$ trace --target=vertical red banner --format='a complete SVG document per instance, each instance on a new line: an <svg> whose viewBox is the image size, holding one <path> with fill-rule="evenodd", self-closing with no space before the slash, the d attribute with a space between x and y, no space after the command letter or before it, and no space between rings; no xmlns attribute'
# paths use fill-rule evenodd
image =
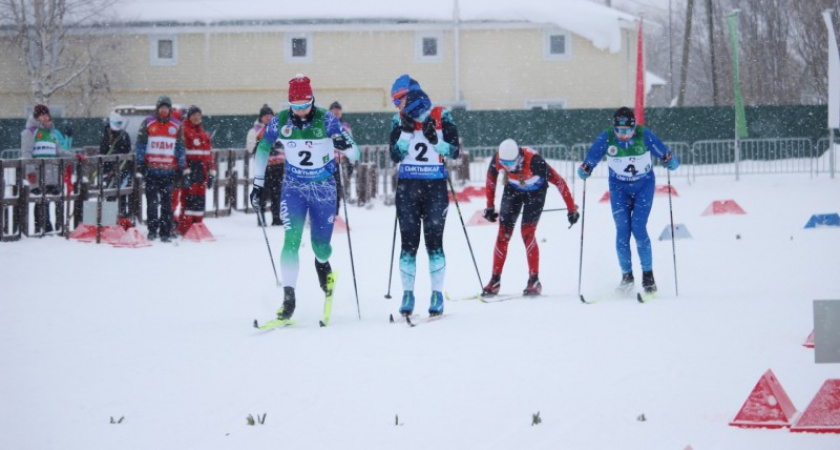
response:
<svg viewBox="0 0 840 450"><path fill-rule="evenodd" d="M644 60L643 33L643 17L640 17L639 23L637 45L637 60L636 83L635 102L634 113L637 125L644 125L645 121L644 107L645 85L644 79L645 75Z"/></svg>

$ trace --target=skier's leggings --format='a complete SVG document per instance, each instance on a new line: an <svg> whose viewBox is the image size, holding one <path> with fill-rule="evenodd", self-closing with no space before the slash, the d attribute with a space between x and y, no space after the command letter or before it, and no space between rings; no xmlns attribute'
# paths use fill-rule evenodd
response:
<svg viewBox="0 0 840 450"><path fill-rule="evenodd" d="M529 270L529 275L539 275L539 248L535 236L535 231L544 207L547 187L543 187L535 191L519 191L506 184L502 196L500 214L500 225L494 250L493 267L493 275L501 275L506 259L508 246L516 222L521 212L522 216L521 234L525 246Z"/></svg>
<svg viewBox="0 0 840 450"><path fill-rule="evenodd" d="M445 258L442 241L449 201L448 199L446 179L425 180L413 179L399 179L396 194L396 204L401 236L400 268L403 290L413 292L416 269L416 255L419 247L422 222L425 245L428 252L432 291L442 291L445 271Z"/></svg>
<svg viewBox="0 0 840 450"><path fill-rule="evenodd" d="M331 176L324 180L316 182L304 182L288 177L284 180L280 206L280 213L285 229L285 238L280 260L283 283L287 286L295 288L299 269L299 253L307 210L310 218L311 244L317 260L325 263L331 255L332 249L330 244L336 211L336 190L335 179Z"/></svg>
<svg viewBox="0 0 840 450"><path fill-rule="evenodd" d="M630 241L631 232L635 240L643 271L652 271L652 263L651 241L646 228L652 205L655 188L655 177L651 174L645 178L631 182L621 181L613 178L609 178L610 199L611 207L616 227L616 249L619 263L622 273L632 273Z"/></svg>

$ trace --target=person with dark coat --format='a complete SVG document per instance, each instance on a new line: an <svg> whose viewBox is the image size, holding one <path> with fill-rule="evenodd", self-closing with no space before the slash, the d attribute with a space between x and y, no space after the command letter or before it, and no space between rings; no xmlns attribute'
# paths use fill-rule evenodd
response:
<svg viewBox="0 0 840 450"><path fill-rule="evenodd" d="M182 177L186 162L182 128L180 121L171 116L172 102L168 96L162 94L157 101L155 115L144 118L137 136L135 161L138 167L137 177L146 179L145 191L147 203L147 223L149 240L160 238L162 242L170 242L173 234L173 225L172 196L175 180Z"/></svg>
<svg viewBox="0 0 840 450"><path fill-rule="evenodd" d="M116 112L112 112L104 125L103 133L99 148L99 155L125 155L130 154L132 150L130 137L125 130L126 123L124 118ZM107 188L114 188L118 183L121 189L128 188L128 181L133 168L133 161L127 160L119 163L113 162L106 162L103 166L103 171L100 175ZM119 201L119 214L122 219L128 217L128 195L121 195ZM113 197L106 200L112 201Z"/></svg>

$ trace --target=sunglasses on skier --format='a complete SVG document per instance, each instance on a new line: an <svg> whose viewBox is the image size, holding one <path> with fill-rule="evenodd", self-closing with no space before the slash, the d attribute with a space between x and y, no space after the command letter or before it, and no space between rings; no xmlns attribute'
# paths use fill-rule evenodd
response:
<svg viewBox="0 0 840 450"><path fill-rule="evenodd" d="M619 135L627 135L631 134L634 130L634 128L632 127L615 127L614 129L616 134Z"/></svg>
<svg viewBox="0 0 840 450"><path fill-rule="evenodd" d="M500 157L499 161L501 165L508 167L513 167L516 165L518 157L517 159L509 160L501 159Z"/></svg>
<svg viewBox="0 0 840 450"><path fill-rule="evenodd" d="M312 105L313 101L311 99L310 101L302 104L298 104L290 103L289 105L291 109L296 110L302 110L306 109Z"/></svg>

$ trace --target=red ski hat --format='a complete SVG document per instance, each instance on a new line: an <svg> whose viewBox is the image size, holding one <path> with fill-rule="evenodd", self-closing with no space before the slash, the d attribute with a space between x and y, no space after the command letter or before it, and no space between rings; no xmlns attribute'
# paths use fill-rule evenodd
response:
<svg viewBox="0 0 840 450"><path fill-rule="evenodd" d="M298 74L296 77L289 81L289 102L302 101L311 101L313 97L312 89L310 83L310 79L302 75Z"/></svg>

